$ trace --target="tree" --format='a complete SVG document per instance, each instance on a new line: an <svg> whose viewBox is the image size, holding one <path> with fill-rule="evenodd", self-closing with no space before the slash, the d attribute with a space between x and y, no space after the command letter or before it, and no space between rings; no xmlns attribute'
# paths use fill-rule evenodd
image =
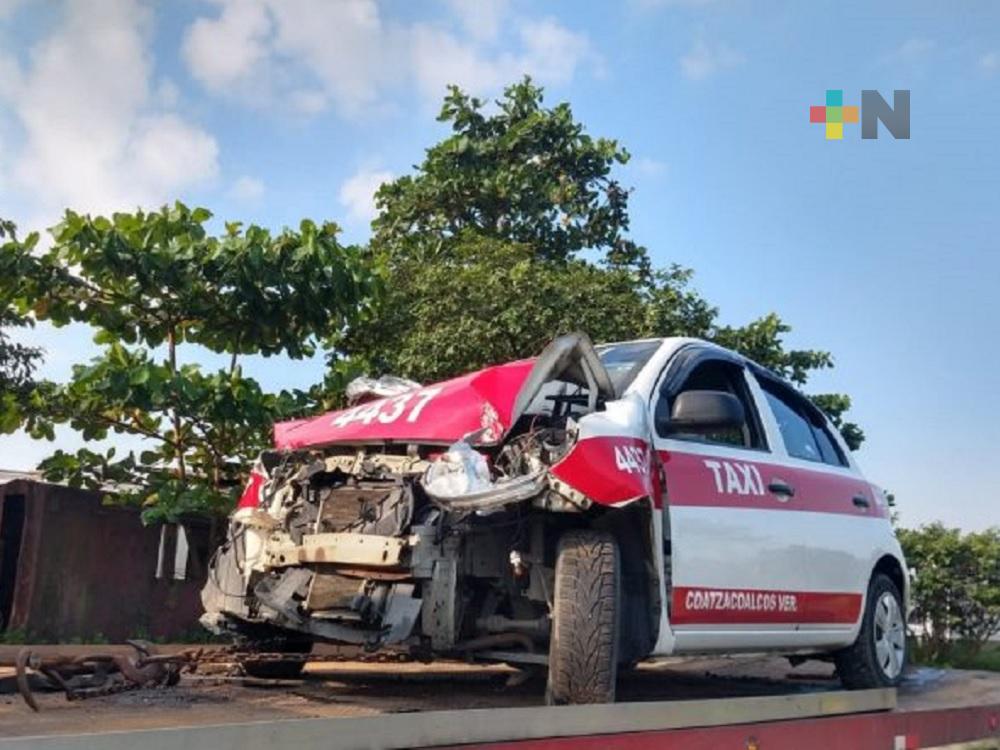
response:
<svg viewBox="0 0 1000 750"><path fill-rule="evenodd" d="M911 583L911 597L914 607L913 617L923 625L921 639L928 655L933 661L946 658L951 649L952 640L958 638L975 655L989 639L1000 631L1000 529L992 528L981 532L963 533L959 530L935 523L912 530L902 529L896 530L908 563L917 573Z"/></svg>
<svg viewBox="0 0 1000 750"><path fill-rule="evenodd" d="M742 352L802 386L812 370L833 366L832 356L825 351L785 349L782 338L791 328L773 314L741 327L719 325L718 311L690 287L692 271L676 266L654 270L646 249L629 237L628 192L614 179L612 170L630 157L615 141L588 135L567 104L545 108L542 91L527 79L508 88L492 114L485 112L485 103L452 87L438 119L451 124L452 134L430 148L415 173L381 186L375 198L380 213L373 223L372 247L384 280L385 293L377 313L344 332L331 359L332 385L343 379L343 369L390 372L424 381L444 378L500 361L534 355L553 335L584 329L598 342L673 335L701 336ZM832 415L852 449L864 438L858 426L842 421L851 400L844 394L816 396L816 402Z"/></svg>
<svg viewBox="0 0 1000 750"><path fill-rule="evenodd" d="M33 387L32 378L43 354L39 348L27 346L13 341L3 328L31 326L31 319L17 313L11 297L0 290L0 432L7 433L14 431L19 424L23 403ZM0 219L0 277L15 278L19 272L16 264L7 264L6 259L10 257L6 247L17 247L16 225L11 221Z"/></svg>
<svg viewBox="0 0 1000 750"><path fill-rule="evenodd" d="M377 205L383 210L373 223L376 244L409 257L433 256L468 234L526 244L540 257L563 261L584 248L618 248L626 257L632 243L624 236L628 228L627 193L611 175L612 166L628 161L628 153L612 140L588 136L565 102L551 109L542 109L543 92L527 79L507 88L495 114L484 114L485 102L450 86L438 119L452 124L453 134L427 150L425 159L415 175L405 176L383 186L377 193Z"/></svg>
<svg viewBox="0 0 1000 750"><path fill-rule="evenodd" d="M171 515L190 510L225 510L254 456L269 443L273 421L301 414L315 406L309 394L297 392L266 393L256 381L243 375L238 357L246 354L283 355L295 360L312 355L331 333L349 326L368 306L377 287L363 251L337 243L337 225L302 222L298 231L285 230L276 236L261 227L228 223L222 236L209 236L204 227L211 214L179 203L156 212L115 213L111 218L83 216L70 211L52 232L54 243L49 251L36 255L37 235L4 250L5 262L20 266L20 275L0 282L22 312L60 326L74 321L90 325L103 352L90 363L76 365L69 383L42 382L35 388L22 418L31 435L53 439L55 424L67 424L91 441L116 433L140 437L148 448L119 458L112 449L103 455L86 448L72 455L59 450L40 465L47 478L77 485L113 487L120 498L146 503L151 514ZM210 374L183 356L199 349L230 355L228 367Z"/></svg>

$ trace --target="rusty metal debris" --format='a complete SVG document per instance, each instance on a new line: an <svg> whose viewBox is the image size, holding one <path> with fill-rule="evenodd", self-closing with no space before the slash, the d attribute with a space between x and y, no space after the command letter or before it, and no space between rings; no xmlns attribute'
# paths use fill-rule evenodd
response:
<svg viewBox="0 0 1000 750"><path fill-rule="evenodd" d="M167 654L157 653L152 645L142 641L128 641L135 654L100 653L78 656L53 655L43 656L29 647L21 648L16 657L16 680L18 689L26 704L34 711L40 711L33 692L39 689L64 691L68 702L103 696L144 687L171 687L178 683L183 673L193 674L201 667L212 665L225 666L227 674L247 676L247 665L270 663L307 662L311 661L383 663L413 661L412 655L400 652L382 652L375 654L310 654L290 652L264 651L250 647L195 648Z"/></svg>
<svg viewBox="0 0 1000 750"><path fill-rule="evenodd" d="M70 701L110 694L139 687L175 685L179 679L181 667L190 661L190 652L163 656L157 655L150 644L140 641L130 641L134 654L101 653L77 656L52 655L44 657L27 647L20 650L16 658L16 678L18 689L28 706L37 712L39 708L33 694L33 682L37 683L40 675L44 687L63 690ZM37 677L33 681L29 669Z"/></svg>

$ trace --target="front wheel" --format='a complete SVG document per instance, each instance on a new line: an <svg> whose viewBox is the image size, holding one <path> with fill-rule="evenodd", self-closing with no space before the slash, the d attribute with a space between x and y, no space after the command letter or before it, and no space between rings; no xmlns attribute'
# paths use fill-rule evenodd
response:
<svg viewBox="0 0 1000 750"><path fill-rule="evenodd" d="M891 579L883 574L876 574L870 582L863 621L857 639L852 646L837 653L835 659L838 674L844 686L849 689L859 689L893 687L900 683L907 660L906 628L901 594Z"/></svg>
<svg viewBox="0 0 1000 750"><path fill-rule="evenodd" d="M566 532L559 541L556 560L552 634L550 645L547 702L553 704L614 703L617 671L620 606L620 568L619 551L613 536L607 532L587 530Z"/></svg>

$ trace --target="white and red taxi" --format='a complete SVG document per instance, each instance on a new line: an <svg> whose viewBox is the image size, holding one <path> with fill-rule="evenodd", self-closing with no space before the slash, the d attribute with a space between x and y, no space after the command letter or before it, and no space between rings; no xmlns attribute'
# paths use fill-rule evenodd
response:
<svg viewBox="0 0 1000 750"><path fill-rule="evenodd" d="M233 517L229 538L216 556L205 593L205 625L260 648L305 651L317 640L408 650L426 656L458 656L548 668L548 699L553 702L613 701L617 668L652 656L720 652L768 652L833 659L846 687L892 686L899 681L906 661L904 613L908 581L883 493L863 477L836 429L816 406L779 377L733 352L699 340L666 338L593 346L584 334L572 334L555 339L537 358L509 363L275 428L276 450L263 454Z"/></svg>

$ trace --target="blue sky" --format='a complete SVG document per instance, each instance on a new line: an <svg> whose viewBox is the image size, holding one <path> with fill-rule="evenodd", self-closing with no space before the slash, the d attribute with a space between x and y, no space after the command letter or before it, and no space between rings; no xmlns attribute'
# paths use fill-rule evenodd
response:
<svg viewBox="0 0 1000 750"><path fill-rule="evenodd" d="M960 15L932 2L750 2L743 0L633 0L621 3L437 2L401 3L246 0L146 4L133 0L52 2L0 0L0 211L28 229L51 225L65 205L96 212L156 204L175 197L210 207L219 216L279 227L307 217L338 220L348 241L366 240L373 188L384 178L405 173L444 132L434 118L445 82L457 82L486 97L526 72L545 85L549 103L567 99L592 134L618 138L634 156L619 175L632 189L633 233L661 264L676 262L696 269L696 287L720 309L724 322L740 323L774 310L795 327L787 344L830 349L838 367L815 377L809 390L849 392L868 438L858 457L870 478L897 493L904 524L938 520L972 529L1000 523L996 452L1000 447L1000 355L995 341L1000 308L1000 5L963 2ZM861 140L859 125L846 125L844 141L825 141L822 126L808 123L808 106L822 103L827 88L842 88L846 104L860 104L861 89L911 89L911 140ZM47 376L61 377L91 350L82 331L37 329L28 337L48 348ZM269 386L306 385L318 378L320 364L256 361L251 372ZM54 447L18 438L0 439L0 467L27 469Z"/></svg>

